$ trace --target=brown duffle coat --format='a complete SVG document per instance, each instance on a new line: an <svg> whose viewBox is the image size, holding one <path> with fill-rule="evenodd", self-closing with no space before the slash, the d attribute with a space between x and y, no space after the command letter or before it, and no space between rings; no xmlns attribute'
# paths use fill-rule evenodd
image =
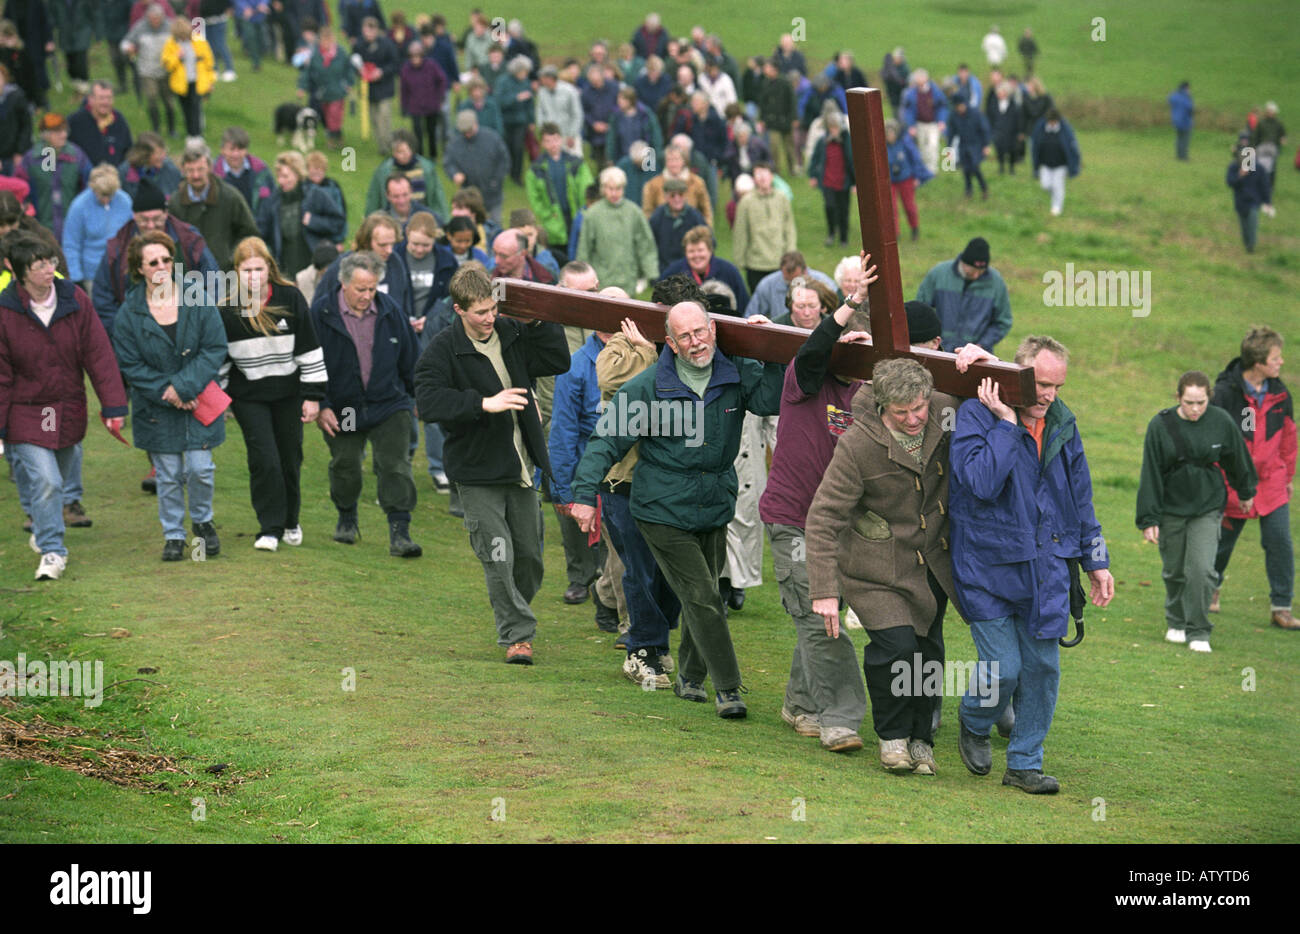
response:
<svg viewBox="0 0 1300 934"><path fill-rule="evenodd" d="M923 467L901 447L877 415L871 385L866 383L853 398L853 423L837 443L835 453L810 507L806 527L806 552L811 600L843 596L868 631L911 625L921 637L928 633L936 614L937 602L925 574L929 570L950 598L954 598L947 503L948 498L950 430L960 400L939 392L933 392L922 452Z"/></svg>

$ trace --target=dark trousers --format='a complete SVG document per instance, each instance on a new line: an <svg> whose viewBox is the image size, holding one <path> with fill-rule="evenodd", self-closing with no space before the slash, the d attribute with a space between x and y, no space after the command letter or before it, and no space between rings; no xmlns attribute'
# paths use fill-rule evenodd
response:
<svg viewBox="0 0 1300 934"><path fill-rule="evenodd" d="M1291 609L1294 595L1294 559L1289 520L1289 502L1259 518L1260 539L1265 552L1265 567L1270 590L1270 609ZM1215 561L1215 569L1218 586L1222 586L1223 577L1238 539L1248 520L1243 519L1225 518Z"/></svg>
<svg viewBox="0 0 1300 934"><path fill-rule="evenodd" d="M631 625L626 635L628 653L647 647L667 653L669 647L669 630L677 627L681 604L655 560L654 556L631 515L629 497L602 491L601 501L604 529L624 565L622 583Z"/></svg>
<svg viewBox="0 0 1300 934"><path fill-rule="evenodd" d="M864 652L864 674L872 709L873 729L882 740L917 739L932 743L931 727L934 708L942 699L942 682L937 696L927 693L926 677L936 662L942 674L944 655L942 624L948 600L932 574L927 571L928 582L938 602L936 614L926 635L920 637L912 625L870 630L870 619L863 617L870 641Z"/></svg>
<svg viewBox="0 0 1300 934"><path fill-rule="evenodd" d="M963 175L966 195L971 195L973 190L972 179L978 181L981 191L983 192L987 191L987 186L981 170L978 165L972 168L963 167Z"/></svg>
<svg viewBox="0 0 1300 934"><path fill-rule="evenodd" d="M1176 158L1183 161L1187 161L1189 157L1188 153L1190 137L1190 129L1186 130L1176 128Z"/></svg>
<svg viewBox="0 0 1300 934"><path fill-rule="evenodd" d="M567 516L557 515L560 527L566 563L566 575L569 585L585 588L589 587L599 575L605 561L605 552L603 540L594 546L588 544L588 534L581 531L576 521Z"/></svg>
<svg viewBox="0 0 1300 934"><path fill-rule="evenodd" d="M417 144L416 148L417 154L424 155L431 159L437 159L437 144L440 113L436 112L426 115L415 115L411 116L412 130L416 138ZM424 141L427 136L428 147L426 152Z"/></svg>
<svg viewBox="0 0 1300 934"><path fill-rule="evenodd" d="M303 424L301 420L302 403L296 396L272 402L233 401L231 407L245 440L252 503L259 522L259 536L267 535L281 539L286 528L291 529L299 525Z"/></svg>
<svg viewBox="0 0 1300 934"><path fill-rule="evenodd" d="M1008 173L1014 175L1014 169L1017 159L1014 149L1009 146L1004 146L999 144L996 150L999 169L999 174Z"/></svg>
<svg viewBox="0 0 1300 934"><path fill-rule="evenodd" d="M702 683L706 676L712 680L715 691L731 691L741 686L741 677L717 581L726 570L726 527L697 531L687 531L664 525L637 520L637 525L670 587L680 600L682 607L682 629L678 657L680 676L687 681Z"/></svg>
<svg viewBox="0 0 1300 934"><path fill-rule="evenodd" d="M179 96L181 108L185 123L187 136L202 136L203 131L202 110L202 98L198 95L195 82L190 82L187 93Z"/></svg>
<svg viewBox="0 0 1300 934"><path fill-rule="evenodd" d="M760 281L774 270L762 270L745 268L746 286L752 295ZM736 299L739 300L739 295Z"/></svg>
<svg viewBox="0 0 1300 934"><path fill-rule="evenodd" d="M73 80L89 81L88 60L88 50L81 51L69 51L65 52L68 77Z"/></svg>
<svg viewBox="0 0 1300 934"><path fill-rule="evenodd" d="M848 235L848 221L850 197L850 193L848 189L837 191L822 188L822 193L827 225L828 237L837 239L842 244L847 243Z"/></svg>
<svg viewBox="0 0 1300 934"><path fill-rule="evenodd" d="M517 184L522 184L522 172L524 167L525 145L525 140L528 124L508 124L504 125L505 133L504 139L510 156L510 177Z"/></svg>
<svg viewBox="0 0 1300 934"><path fill-rule="evenodd" d="M390 521L408 521L416 503L416 492L408 456L411 419L409 410L403 409L396 412L378 424L363 430L345 431L340 428L333 437L326 435L325 439L331 454L329 473L331 499L339 513L355 520L363 477L363 454L367 442L371 443L378 480L378 499Z"/></svg>

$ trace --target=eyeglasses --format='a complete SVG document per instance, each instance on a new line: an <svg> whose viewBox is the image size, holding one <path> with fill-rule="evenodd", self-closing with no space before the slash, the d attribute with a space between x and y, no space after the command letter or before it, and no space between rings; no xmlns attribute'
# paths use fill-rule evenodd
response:
<svg viewBox="0 0 1300 934"><path fill-rule="evenodd" d="M703 327L688 333L679 334L674 337L675 341L680 344L687 345L694 343L701 343L705 341L709 338L710 334L709 328Z"/></svg>
<svg viewBox="0 0 1300 934"><path fill-rule="evenodd" d="M160 257L153 260L148 261L143 264L148 267L156 267L166 265L170 265L174 262L171 257Z"/></svg>
<svg viewBox="0 0 1300 934"><path fill-rule="evenodd" d="M40 259L30 264L28 268L34 271L49 271L57 268L57 262L52 259Z"/></svg>

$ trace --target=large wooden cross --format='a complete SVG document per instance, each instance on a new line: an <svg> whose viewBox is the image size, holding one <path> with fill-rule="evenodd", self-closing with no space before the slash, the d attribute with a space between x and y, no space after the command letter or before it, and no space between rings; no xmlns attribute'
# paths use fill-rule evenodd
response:
<svg viewBox="0 0 1300 934"><path fill-rule="evenodd" d="M849 121L864 249L878 268L878 279L868 287L873 341L838 344L832 354L831 371L843 376L870 379L875 362L901 356L918 360L932 373L937 390L959 396L974 397L981 379L992 376L999 388L1001 400L1011 405L1031 404L1037 399L1033 368L1002 362L974 364L964 374L957 371L953 354L910 347L898 255L895 212L892 202L884 132L881 90L860 88L848 91ZM646 338L661 343L665 336L665 306L631 299L619 299L515 279L496 279L499 310L504 314L617 333L623 318L632 318ZM751 324L741 318L714 314L718 346L725 354L783 363L791 361L810 332L790 326Z"/></svg>

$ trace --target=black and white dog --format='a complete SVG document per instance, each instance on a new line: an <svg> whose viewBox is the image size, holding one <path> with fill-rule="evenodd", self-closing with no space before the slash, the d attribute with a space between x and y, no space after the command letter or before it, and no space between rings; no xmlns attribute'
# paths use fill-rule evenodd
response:
<svg viewBox="0 0 1300 934"><path fill-rule="evenodd" d="M273 130L280 145L285 145L288 139L292 146L305 154L315 149L315 140L320 117L315 109L293 102L280 105L274 111Z"/></svg>

